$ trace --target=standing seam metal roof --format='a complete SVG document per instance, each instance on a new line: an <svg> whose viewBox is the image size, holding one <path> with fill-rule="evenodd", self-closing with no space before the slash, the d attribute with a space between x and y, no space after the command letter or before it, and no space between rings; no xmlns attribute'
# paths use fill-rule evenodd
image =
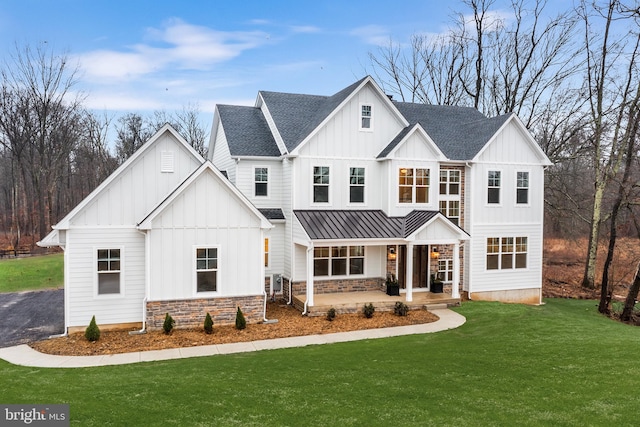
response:
<svg viewBox="0 0 640 427"><path fill-rule="evenodd" d="M381 210L295 210L294 213L309 237L313 240L369 239L395 239L406 238L419 229L437 215L441 215L439 211L421 211L415 210L404 217L389 217Z"/></svg>

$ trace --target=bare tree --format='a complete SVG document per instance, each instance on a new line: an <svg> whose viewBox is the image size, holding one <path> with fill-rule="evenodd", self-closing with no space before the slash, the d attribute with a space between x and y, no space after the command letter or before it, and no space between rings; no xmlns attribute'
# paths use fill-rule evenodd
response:
<svg viewBox="0 0 640 427"><path fill-rule="evenodd" d="M601 224L604 212L603 203L608 185L619 172L624 160L625 133L631 126L629 120L635 91L640 83L637 72L637 45L630 56L626 50L630 42L636 43L637 36L627 31L619 31L630 17L620 13L621 5L618 0L610 0L603 6L582 1L578 11L584 25L584 41L586 60L585 81L590 119L585 130L588 132L587 142L591 151L594 192L590 223L589 241L582 286L588 288L595 288L596 262Z"/></svg>
<svg viewBox="0 0 640 427"><path fill-rule="evenodd" d="M48 46L40 45L34 49L29 46L20 47L16 45L15 53L11 57L10 63L6 64L1 73L2 79L3 95L7 95L9 102L3 102L1 111L5 145L19 163L25 188L33 192L31 211L35 213L35 231L40 238L45 235L52 220L53 190L60 174L78 137L79 110L81 99L70 92L76 81L77 68L70 68L66 55L55 54ZM10 124L14 120L18 122L18 126Z"/></svg>
<svg viewBox="0 0 640 427"><path fill-rule="evenodd" d="M128 113L118 119L116 146L116 156L120 165L125 161L151 137L155 130L147 119L136 113Z"/></svg>
<svg viewBox="0 0 640 427"><path fill-rule="evenodd" d="M152 128L159 129L168 122L201 156L206 157L207 148L205 144L208 137L208 132L201 126L199 118L200 111L197 103L190 103L182 107L181 111L170 114L163 110L155 111L151 126Z"/></svg>

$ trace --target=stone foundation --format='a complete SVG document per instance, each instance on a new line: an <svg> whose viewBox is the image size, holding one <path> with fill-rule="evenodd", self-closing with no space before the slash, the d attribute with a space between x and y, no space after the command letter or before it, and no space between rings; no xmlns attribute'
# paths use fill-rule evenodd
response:
<svg viewBox="0 0 640 427"><path fill-rule="evenodd" d="M180 329L202 327L207 312L209 312L215 325L235 324L235 319L237 311L237 306L241 308L247 323L257 323L263 320L264 312L264 295L233 297L225 297L202 299L155 301L147 302L147 330L161 330L167 312L175 319L175 328Z"/></svg>
<svg viewBox="0 0 640 427"><path fill-rule="evenodd" d="M384 278L361 278L363 279L314 280L314 294L322 294L335 293L352 292L385 291L386 287ZM293 282L293 294L296 295L306 294L306 281L304 282Z"/></svg>

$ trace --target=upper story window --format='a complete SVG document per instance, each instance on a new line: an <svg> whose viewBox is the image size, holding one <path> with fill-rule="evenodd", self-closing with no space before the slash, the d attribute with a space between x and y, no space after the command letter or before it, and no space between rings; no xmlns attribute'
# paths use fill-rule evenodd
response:
<svg viewBox="0 0 640 427"><path fill-rule="evenodd" d="M121 249L97 249L97 262L98 284L97 291L98 295L113 294L117 294L121 293Z"/></svg>
<svg viewBox="0 0 640 427"><path fill-rule="evenodd" d="M492 237L487 239L487 245L486 266L487 270L522 268L527 268L527 261L528 241L527 237Z"/></svg>
<svg viewBox="0 0 640 427"><path fill-rule="evenodd" d="M440 186L439 191L441 195L460 195L460 183L461 179L459 170L440 170Z"/></svg>
<svg viewBox="0 0 640 427"><path fill-rule="evenodd" d="M399 197L398 199L399 203L429 203L429 188L430 182L429 169L421 168L399 168Z"/></svg>
<svg viewBox="0 0 640 427"><path fill-rule="evenodd" d="M365 169L362 167L351 167L350 172L349 183L350 187L349 191L350 203L364 203L365 183Z"/></svg>
<svg viewBox="0 0 640 427"><path fill-rule="evenodd" d="M269 255L270 251L269 246L269 238L265 238L264 241L264 266L268 268L269 266Z"/></svg>
<svg viewBox="0 0 640 427"><path fill-rule="evenodd" d="M255 196L268 196L268 168L264 167L256 167L254 170L254 192Z"/></svg>
<svg viewBox="0 0 640 427"><path fill-rule="evenodd" d="M315 166L313 169L313 203L329 203L329 196L330 168L327 166Z"/></svg>
<svg viewBox="0 0 640 427"><path fill-rule="evenodd" d="M361 118L360 129L366 130L370 130L372 127L372 106L370 105L361 105Z"/></svg>
<svg viewBox="0 0 640 427"><path fill-rule="evenodd" d="M459 225L460 217L460 200L441 200L439 204L440 204L440 212L456 225Z"/></svg>
<svg viewBox="0 0 640 427"><path fill-rule="evenodd" d="M494 171L490 170L488 173L488 189L487 204L499 204L500 202L501 171Z"/></svg>
<svg viewBox="0 0 640 427"><path fill-rule="evenodd" d="M516 201L517 204L528 204L529 177L529 172L517 172Z"/></svg>
<svg viewBox="0 0 640 427"><path fill-rule="evenodd" d="M197 292L217 292L218 256L218 248L207 247L209 248L196 248L196 267L197 283L196 288Z"/></svg>

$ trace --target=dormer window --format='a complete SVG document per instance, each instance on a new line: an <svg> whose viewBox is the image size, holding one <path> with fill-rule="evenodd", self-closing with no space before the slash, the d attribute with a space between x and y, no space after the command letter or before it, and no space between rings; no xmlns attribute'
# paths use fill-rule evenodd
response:
<svg viewBox="0 0 640 427"><path fill-rule="evenodd" d="M372 106L368 104L363 104L365 105L361 105L361 123L360 129L363 130L371 130L372 126Z"/></svg>

